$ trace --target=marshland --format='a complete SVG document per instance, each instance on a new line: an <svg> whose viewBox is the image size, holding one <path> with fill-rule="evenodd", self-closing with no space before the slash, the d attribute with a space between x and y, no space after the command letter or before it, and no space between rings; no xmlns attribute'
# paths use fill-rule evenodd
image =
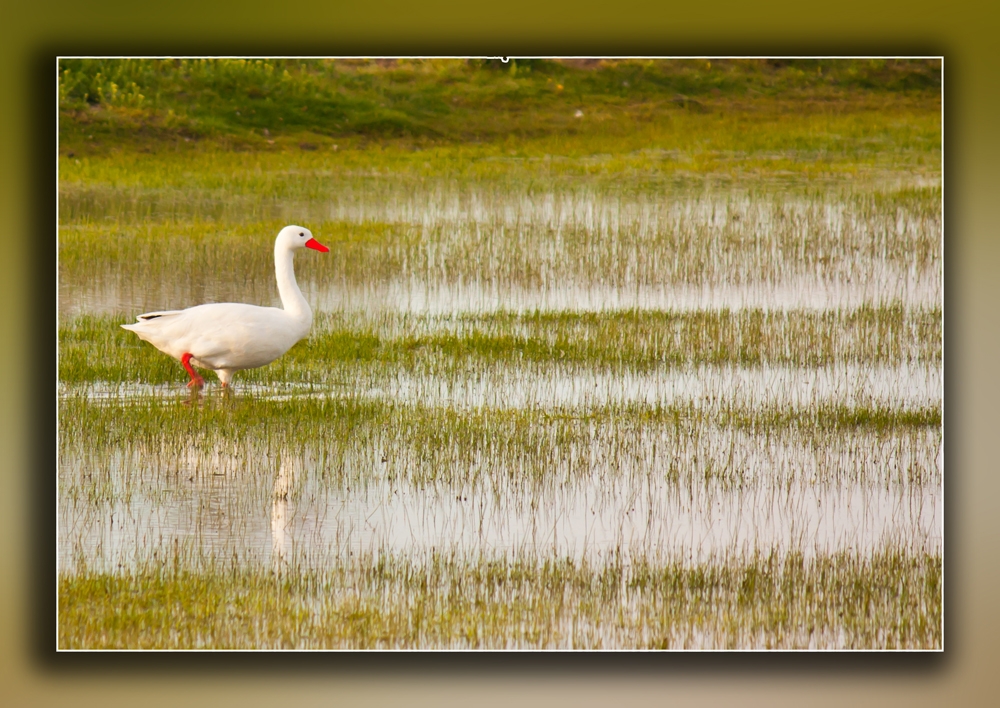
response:
<svg viewBox="0 0 1000 708"><path fill-rule="evenodd" d="M940 649L943 645L943 243L940 62L928 60L303 61L63 59L60 63L58 386L58 644L59 648L507 649ZM296 278L315 314L311 334L272 365L238 373L228 393L208 371L204 390L190 391L182 365L119 327L140 313L220 301L280 306L271 255L275 234L289 222L307 226L331 252L296 254Z"/></svg>

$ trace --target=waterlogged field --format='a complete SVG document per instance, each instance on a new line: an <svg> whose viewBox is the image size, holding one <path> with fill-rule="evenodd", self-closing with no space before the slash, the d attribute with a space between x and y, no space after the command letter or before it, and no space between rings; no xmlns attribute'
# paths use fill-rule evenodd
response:
<svg viewBox="0 0 1000 708"><path fill-rule="evenodd" d="M65 648L933 648L942 647L942 233L940 152L924 113L865 113L881 141L845 140L824 157L782 149L778 138L708 159L681 151L627 150L628 136L587 151L587 141L528 140L510 149L206 151L61 157L59 346L59 646ZM297 255L296 277L317 314L311 336L269 367L237 374L233 393L224 396L211 374L206 390L191 393L182 366L118 327L141 312L231 300L278 306L271 254L274 235L286 222L306 225L332 251ZM779 130L811 134L817 117ZM678 107L673 121L696 120Z"/></svg>

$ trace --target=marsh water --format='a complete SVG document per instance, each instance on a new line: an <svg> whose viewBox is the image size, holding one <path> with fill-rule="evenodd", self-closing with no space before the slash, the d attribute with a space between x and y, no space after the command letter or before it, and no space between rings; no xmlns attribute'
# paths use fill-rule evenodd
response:
<svg viewBox="0 0 1000 708"><path fill-rule="evenodd" d="M227 397L213 383L194 397L182 385L115 380L60 385L61 400L87 410L113 406L124 434L111 442L63 431L59 467L59 565L64 574L83 567L119 573L181 546L192 554L319 569L348 554L383 550L415 556L433 549L480 557L556 554L575 558L646 557L702 560L760 553L871 553L886 547L942 552L942 432L939 424L771 425L756 419L764 409L807 421L829 407L900 415L942 408L940 339L928 348L921 342L876 361L843 355L816 367L763 360L647 364L503 360L432 366L328 361L337 381L239 381ZM556 313L772 311L833 313L893 307L906 312L940 309L942 292L940 191L934 180L914 179L873 185L773 185L764 190L741 187L520 189L364 181L364 185L294 202L183 198L169 194L67 189L61 197L61 255L72 249L79 234L105 234L119 258L112 267L88 266L78 253L61 264L59 310L63 325L85 314L130 320L140 312L224 300L279 305L269 261L275 223L301 222L332 249L326 260L299 254L296 265L303 291L317 313L317 330L329 315L364 324L404 315L429 334L461 335L460 318ZM168 409L238 408L265 400L347 399L382 403L396 412L354 439L348 430L332 449L322 437L259 439L215 431L206 437L128 438L130 410L147 415L149 400ZM191 230L223 235L233 222L258 231L253 261L235 262L250 246L216 250L200 241L192 254L144 254L143 249L180 248ZM407 432L406 413L443 415L438 437L428 443ZM691 410L691 420L616 416L615 409ZM457 430L472 419L488 419L476 439ZM528 428L508 427L503 416L527 416ZM555 421L572 420L572 436ZM293 409L284 426L298 428Z"/></svg>

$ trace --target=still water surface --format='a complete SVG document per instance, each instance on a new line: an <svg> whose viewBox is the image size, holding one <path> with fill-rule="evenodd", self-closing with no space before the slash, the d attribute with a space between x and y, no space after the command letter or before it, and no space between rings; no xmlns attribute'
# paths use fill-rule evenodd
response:
<svg viewBox="0 0 1000 708"><path fill-rule="evenodd" d="M412 472L423 463L387 430L377 449L347 446L343 473L331 481L323 450L270 449L266 441L239 441L236 449L196 450L181 439L167 455L128 445L100 455L80 445L60 449L59 568L127 569L178 543L194 553L319 567L346 553L383 549L406 553L437 549L484 556L552 553L596 559L610 553L703 559L759 551L874 551L887 545L940 552L942 544L941 430L921 428L875 432L849 428L831 429L820 443L793 432L709 427L697 434L623 428L612 421L589 442L564 445L556 462L532 483L513 459L477 459L429 484ZM915 309L939 306L942 290L940 259L910 256L905 245L939 238L940 214L904 210L879 213L825 196L753 196L744 191L680 196L641 194L612 198L584 191L516 196L411 187L373 200L367 191L341 192L333 202L295 204L299 220L350 222L393 224L419 235L397 271L366 279L364 269L342 278L302 277L303 290L317 312L446 314L541 311L805 309L830 310L891 303ZM642 372L583 370L578 366L491 366L470 375L439 376L412 371L353 371L349 395L462 410L577 409L628 403L806 411L818 405L873 406L899 411L941 406L942 370L939 361L872 365L853 360L813 369L771 365L674 367ZM268 269L240 279L205 277L183 290L169 271L150 279L125 265L99 279L68 271L61 275L59 312L64 321L83 314L115 313L127 321L138 312L220 300L277 304ZM193 206L161 195L121 200L85 192L64 194L62 218L69 229L74 221L184 219ZM94 403L178 395L176 388L108 382L60 389L63 396L85 395ZM343 387L246 386L242 394L284 397L348 395ZM220 202L218 218L241 218ZM604 278L606 264L622 266ZM271 206L284 216L291 205Z"/></svg>

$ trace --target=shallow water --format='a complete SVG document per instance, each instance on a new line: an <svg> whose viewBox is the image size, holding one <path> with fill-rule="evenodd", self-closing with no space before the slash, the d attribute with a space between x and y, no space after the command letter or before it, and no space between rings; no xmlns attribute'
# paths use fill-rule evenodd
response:
<svg viewBox="0 0 1000 708"><path fill-rule="evenodd" d="M426 313L555 310L758 308L765 309L844 308L902 302L912 306L938 305L942 294L939 197L930 192L918 201L880 192L885 205L863 190L841 186L827 192L669 189L615 190L608 187L561 189L458 187L448 184L403 184L385 180L368 190L342 185L316 201L282 203L289 220L305 222L332 248L329 258L299 262L299 280L316 311L379 310ZM232 268L232 252L192 247L194 257L158 252L160 242L178 230L226 234L226 225L256 223L266 218L237 198L230 219L208 223L197 202L180 200L167 219L155 210L133 214L129 208L161 197L104 191L69 191L62 199L61 243L93 238L124 249L120 267L93 271L85 256L60 272L60 312L64 317L93 312L132 314L210 302L278 303L269 258L254 258L252 268ZM270 224L252 238L268 256ZM142 264L151 250L157 252L155 268ZM148 243L141 251L126 250L127 243Z"/></svg>
<svg viewBox="0 0 1000 708"><path fill-rule="evenodd" d="M582 369L578 366L489 366L469 374L421 375L405 371L371 374L357 369L349 387L302 384L235 384L231 396L249 395L281 401L305 397L324 398L346 393L365 398L464 409L556 409L577 408L583 411L605 405L640 404L655 406L690 405L700 410L749 409L771 406L792 412L826 404L911 410L940 405L942 383L940 366L904 363L895 366L844 364L815 368L763 365L751 367L725 366L676 367L650 372L612 372ZM179 384L151 385L147 384L61 386L61 396L83 396L94 401L141 400L147 397L166 398L187 397L190 393Z"/></svg>
<svg viewBox="0 0 1000 708"><path fill-rule="evenodd" d="M324 285L302 282L303 293L317 313L386 311L427 315L543 311L597 312L622 309L686 311L730 309L789 310L832 310L905 303L911 307L932 307L941 305L941 281L935 274L887 268L860 279L824 281L802 275L789 277L776 282L737 284L603 286L591 284L562 284L543 288L473 282L433 283L410 279L363 285ZM215 283L192 294L191 290L167 284L131 282L112 282L67 284L60 293L59 312L64 319L86 314L120 314L126 323L142 312L188 307L201 302L245 302L280 307L282 302L267 288L249 287L244 283Z"/></svg>
<svg viewBox="0 0 1000 708"><path fill-rule="evenodd" d="M943 510L936 430L889 435L842 433L820 442L792 434L766 435L711 428L692 438L639 431L624 438L633 455L616 453L616 443L564 447L562 461L536 482L511 481L519 460L478 459L464 484L428 484L408 476L419 463L412 452L386 439L377 450L355 450L341 463L355 481L334 481L324 476L320 450L311 454L217 451L206 455L192 449L178 457L146 456L139 452L101 459L83 454L64 458L60 531L60 567L72 571L84 558L88 567L127 568L179 543L222 558L294 560L299 567L321 566L341 555L376 550L401 552L452 551L473 557L543 553L594 560L610 553L701 560L760 552L797 550L807 555L845 550L872 552L886 545L940 553ZM112 491L101 501L84 501L94 487ZM570 470L583 464L588 473L575 476Z"/></svg>
<svg viewBox="0 0 1000 708"><path fill-rule="evenodd" d="M790 277L777 282L753 283L743 285L717 284L663 286L639 285L628 287L564 284L542 289L460 282L428 286L420 281L400 281L364 288L315 287L310 293L318 311L385 310L421 314L557 311L596 312L615 310L653 310L688 311L722 309L792 310L797 309L852 309L866 305L875 306L904 302L913 307L935 306L941 302L940 283L934 274L902 272L887 269L863 280L823 282L804 276ZM122 304L113 297L103 298L95 294L91 304L102 311L118 311Z"/></svg>
<svg viewBox="0 0 1000 708"><path fill-rule="evenodd" d="M59 474L59 565L64 573L82 568L129 569L178 545L192 554L320 568L349 553L380 549L417 554L433 548L472 556L554 554L596 560L611 554L700 560L758 552L876 551L887 546L942 552L942 430L916 427L880 431L840 428L814 433L713 427L680 433L662 428L628 429L612 421L582 441L560 443L555 457L461 455L445 449L430 462L388 429L373 443L346 440L336 475L323 449L287 449L266 440L249 440L208 451L189 440L168 441L169 449L147 449L136 443L98 452L79 444L61 446ZM921 206L878 207L862 189L804 187L788 191L571 189L525 192L373 181L312 200L186 199L181 195L69 190L60 201L65 238L72 238L73 222L123 229L195 218L242 222L275 218L317 221L316 236L336 223L389 225L387 238L333 274L312 263L302 271L302 290L317 312L376 318L380 312L428 315L546 311L845 310L873 304L927 309L941 305L940 214L932 199ZM688 405L698 410L776 410L803 414L825 405L906 411L941 407L943 375L939 361L885 364L855 361L810 368L776 365L675 366L642 371L589 369L584 365L491 365L439 374L432 368L384 369L343 364L346 385L261 385L237 382L236 395L284 399L350 396L459 411L547 409L582 412L605 405ZM82 314L116 313L126 321L139 312L218 301L278 304L269 264L237 277L202 269L182 278L171 268L148 272L126 261L96 277L85 267L60 273L59 313L65 321ZM61 388L62 397L84 396L94 405L161 399L184 405L185 388L98 382Z"/></svg>
<svg viewBox="0 0 1000 708"><path fill-rule="evenodd" d="M812 369L777 366L761 366L752 368L703 366L673 369L664 372L609 374L598 371L521 371L513 367L481 372L473 378L419 377L400 375L379 387L363 391L364 395L388 398L396 401L471 408L557 408L574 407L584 410L597 406L634 403L652 405L692 404L697 408L719 409L723 407L752 408L768 405L794 410L825 404L885 406L903 410L935 405L940 402L941 379L939 367L903 364L895 367L843 365Z"/></svg>

